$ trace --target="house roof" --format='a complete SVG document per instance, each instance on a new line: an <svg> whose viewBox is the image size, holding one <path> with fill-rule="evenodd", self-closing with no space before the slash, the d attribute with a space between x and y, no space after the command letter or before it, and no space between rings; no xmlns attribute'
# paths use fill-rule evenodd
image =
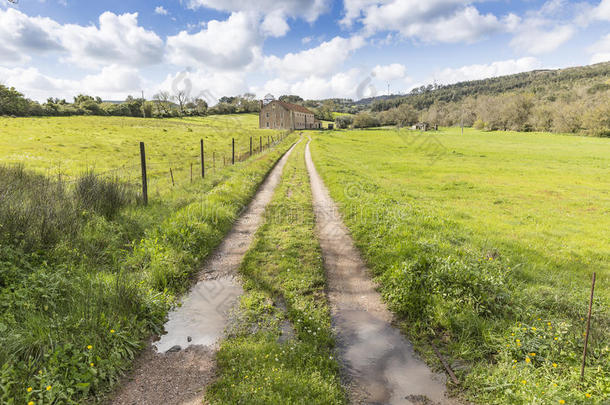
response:
<svg viewBox="0 0 610 405"><path fill-rule="evenodd" d="M281 101L274 101L274 102L279 104L286 109L295 111L308 114L314 114L314 113L305 107L300 105L290 103Z"/></svg>

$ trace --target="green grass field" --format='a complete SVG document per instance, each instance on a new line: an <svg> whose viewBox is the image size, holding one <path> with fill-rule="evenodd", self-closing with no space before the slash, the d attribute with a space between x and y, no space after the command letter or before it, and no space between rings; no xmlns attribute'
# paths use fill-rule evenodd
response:
<svg viewBox="0 0 610 405"><path fill-rule="evenodd" d="M384 129L356 131L337 131L316 136L312 145L313 158L333 197L340 204L345 220L380 284L383 295L428 361L439 364L426 343L433 340L442 347L458 371L467 398L480 403L552 404L562 400L568 403L603 403L610 394L610 289L608 285L610 273L610 143L605 139L535 133L487 132L467 130L463 137L456 128L422 134L405 130ZM598 275L585 382L579 383L584 327L593 271Z"/></svg>
<svg viewBox="0 0 610 405"><path fill-rule="evenodd" d="M236 139L236 155L249 153L250 137L253 137L253 147L256 151L260 146L261 136L265 147L269 136L278 137L280 131L258 130L258 115L252 114L167 119L146 119L126 117L86 117L0 118L0 162L6 164L19 163L30 169L54 176L61 174L64 178L72 178L90 169L100 172L110 171L125 180L135 183L139 180L140 172L139 142L145 142L151 191L165 192L171 185L170 167L174 173L176 183L190 182L190 165L193 164L195 173L200 173L200 139L204 139L207 170L224 168L223 162L230 163L232 151L231 138Z"/></svg>

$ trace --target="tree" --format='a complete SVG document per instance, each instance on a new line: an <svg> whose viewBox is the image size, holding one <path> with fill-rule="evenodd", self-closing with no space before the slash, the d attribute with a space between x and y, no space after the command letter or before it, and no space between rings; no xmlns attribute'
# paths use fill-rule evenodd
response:
<svg viewBox="0 0 610 405"><path fill-rule="evenodd" d="M279 101L286 102L294 104L299 104L303 103L304 99L297 95L283 95L279 97Z"/></svg>
<svg viewBox="0 0 610 405"><path fill-rule="evenodd" d="M349 115L340 115L342 116L338 116L335 120L335 124L338 129L350 128L348 127L353 124L354 120L353 116Z"/></svg>
<svg viewBox="0 0 610 405"><path fill-rule="evenodd" d="M161 116L170 116L172 109L172 99L170 93L166 91L161 91L153 96L153 100L157 109L157 114Z"/></svg>

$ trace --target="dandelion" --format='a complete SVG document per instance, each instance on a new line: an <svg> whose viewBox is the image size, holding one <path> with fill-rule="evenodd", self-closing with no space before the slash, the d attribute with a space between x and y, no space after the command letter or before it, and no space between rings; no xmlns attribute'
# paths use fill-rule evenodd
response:
<svg viewBox="0 0 610 405"><path fill-rule="evenodd" d="M516 345L520 347L521 345L521 343L516 343L518 344Z"/></svg>
<svg viewBox="0 0 610 405"><path fill-rule="evenodd" d="M92 361L90 364L91 367L94 367L95 365Z"/></svg>
<svg viewBox="0 0 610 405"><path fill-rule="evenodd" d="M557 368L558 366L558 364L556 363L552 363L553 368Z"/></svg>
<svg viewBox="0 0 610 405"><path fill-rule="evenodd" d="M550 326L551 326L551 322L548 322L547 325Z"/></svg>
<svg viewBox="0 0 610 405"><path fill-rule="evenodd" d="M515 359L513 359L513 363L517 363L517 360Z"/></svg>
<svg viewBox="0 0 610 405"><path fill-rule="evenodd" d="M520 339L516 339L516 342L519 343L520 343Z"/></svg>
<svg viewBox="0 0 610 405"><path fill-rule="evenodd" d="M29 400L28 405L34 405L36 404L32 401L30 401Z"/></svg>
<svg viewBox="0 0 610 405"><path fill-rule="evenodd" d="M537 330L536 327L532 327L531 329L532 331L536 331Z"/></svg>
<svg viewBox="0 0 610 405"><path fill-rule="evenodd" d="M26 391L29 393L32 392L33 388L32 387L28 387Z"/></svg>
<svg viewBox="0 0 610 405"><path fill-rule="evenodd" d="M50 385L46 387L46 391L50 391L52 388L52 386Z"/></svg>
<svg viewBox="0 0 610 405"><path fill-rule="evenodd" d="M586 398L591 398L591 394L587 393L585 394Z"/></svg>
<svg viewBox="0 0 610 405"><path fill-rule="evenodd" d="M511 333L511 336L515 336L515 334L513 333Z"/></svg>
<svg viewBox="0 0 610 405"><path fill-rule="evenodd" d="M526 380L522 380L521 383L525 385L527 382Z"/></svg>
<svg viewBox="0 0 610 405"><path fill-rule="evenodd" d="M536 355L537 354L533 352L528 354L531 355L529 356L535 357Z"/></svg>
<svg viewBox="0 0 610 405"><path fill-rule="evenodd" d="M558 337L554 337L554 340L557 341L558 339Z"/></svg>
<svg viewBox="0 0 610 405"><path fill-rule="evenodd" d="M536 319L539 321L541 321L541 318Z"/></svg>
<svg viewBox="0 0 610 405"><path fill-rule="evenodd" d="M563 400L559 400L560 405L561 404L565 404L565 400L561 399Z"/></svg>
<svg viewBox="0 0 610 405"><path fill-rule="evenodd" d="M87 348L89 350L90 350L94 347L92 345L88 345Z"/></svg>
<svg viewBox="0 0 610 405"><path fill-rule="evenodd" d="M525 361L526 363L530 363L531 361L532 360L528 357L526 357Z"/></svg>
<svg viewBox="0 0 610 405"><path fill-rule="evenodd" d="M111 334L114 334L115 332L114 328L113 330L112 328L110 331Z"/></svg>

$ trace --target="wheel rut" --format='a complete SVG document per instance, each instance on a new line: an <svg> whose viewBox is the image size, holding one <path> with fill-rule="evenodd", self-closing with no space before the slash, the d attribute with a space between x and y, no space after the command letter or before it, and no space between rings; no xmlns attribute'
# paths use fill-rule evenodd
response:
<svg viewBox="0 0 610 405"><path fill-rule="evenodd" d="M327 288L333 326L352 404L440 404L445 405L458 403L447 397L444 375L433 373L425 363L417 357L411 344L392 323L393 317L384 304L348 230L343 223L337 207L317 171L313 162L308 142L305 153L306 163L310 178L316 222L316 226L327 274Z"/></svg>
<svg viewBox="0 0 610 405"><path fill-rule="evenodd" d="M136 361L134 369L108 403L114 405L182 405L201 404L207 386L214 379L215 355L229 319L229 313L244 291L236 278L238 268L251 244L255 234L262 222L264 213L281 179L284 166L298 141L278 161L258 190L254 198L220 245L208 258L199 274L198 281L182 300L181 305L171 312L165 327L166 333L159 341L153 342Z"/></svg>

